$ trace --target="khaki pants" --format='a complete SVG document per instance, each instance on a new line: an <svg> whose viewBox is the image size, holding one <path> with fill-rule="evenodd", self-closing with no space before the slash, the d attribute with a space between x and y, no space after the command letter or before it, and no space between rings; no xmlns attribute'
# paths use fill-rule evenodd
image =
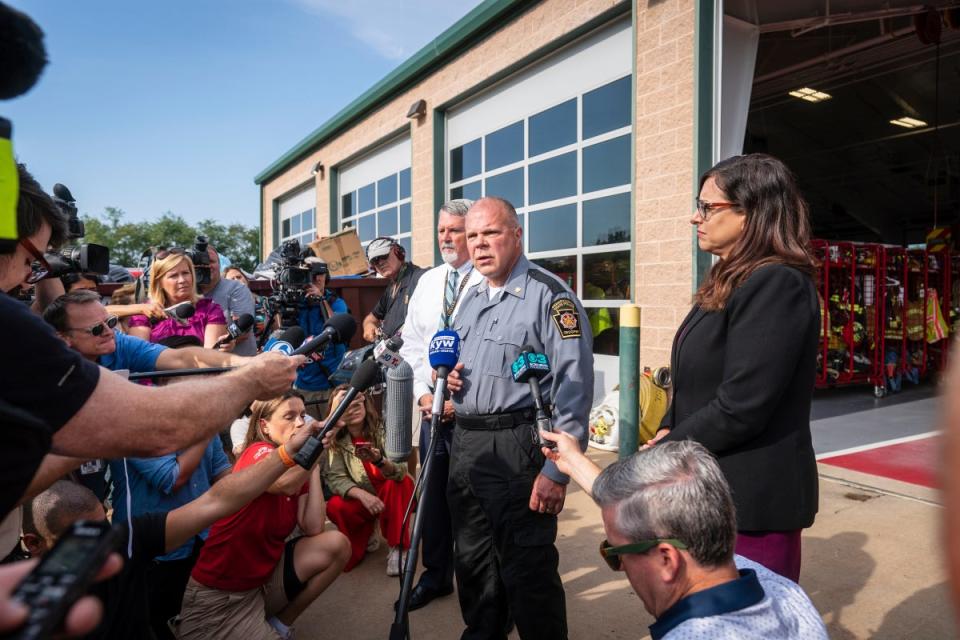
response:
<svg viewBox="0 0 960 640"><path fill-rule="evenodd" d="M276 640L280 637L267 620L285 607L288 603L283 587L283 572L284 560L282 556L270 578L264 586L246 591L238 592L223 591L207 587L191 578L186 587L181 612L174 626L176 636L182 640L230 640L234 639L251 640Z"/></svg>

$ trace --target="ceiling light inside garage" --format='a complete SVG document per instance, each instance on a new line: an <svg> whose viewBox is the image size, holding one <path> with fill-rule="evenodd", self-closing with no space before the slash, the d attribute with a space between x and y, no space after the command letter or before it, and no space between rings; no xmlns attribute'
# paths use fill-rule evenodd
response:
<svg viewBox="0 0 960 640"><path fill-rule="evenodd" d="M830 94L807 87L803 87L789 92L789 95L806 101L814 103L830 99L833 97Z"/></svg>
<svg viewBox="0 0 960 640"><path fill-rule="evenodd" d="M901 117L901 118L890 120L890 123L902 127L910 129L928 126L928 123L924 121L910 117Z"/></svg>

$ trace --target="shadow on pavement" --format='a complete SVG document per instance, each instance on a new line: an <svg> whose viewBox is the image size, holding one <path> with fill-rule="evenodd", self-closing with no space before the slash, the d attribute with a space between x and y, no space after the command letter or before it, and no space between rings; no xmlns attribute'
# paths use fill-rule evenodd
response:
<svg viewBox="0 0 960 640"><path fill-rule="evenodd" d="M870 635L876 640L898 640L905 637L914 640L956 638L956 628L951 615L944 616L943 612L951 610L948 600L949 585L946 581L918 591L909 596L885 615L879 629Z"/></svg>
<svg viewBox="0 0 960 640"><path fill-rule="evenodd" d="M802 550L804 561L800 582L823 617L830 638L834 640L854 639L859 637L847 628L843 622L844 610L854 603L857 594L866 584L876 566L876 562L864 549L869 536L861 532L842 532L826 538L804 536Z"/></svg>

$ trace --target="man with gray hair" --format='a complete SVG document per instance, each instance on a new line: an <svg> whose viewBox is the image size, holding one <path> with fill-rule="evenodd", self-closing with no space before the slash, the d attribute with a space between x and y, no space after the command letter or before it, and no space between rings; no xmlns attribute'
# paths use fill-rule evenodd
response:
<svg viewBox="0 0 960 640"><path fill-rule="evenodd" d="M544 453L586 490L601 508L607 540L602 541L599 552L611 569L625 571L632 587L656 622L649 627L653 640L736 639L827 639L822 619L805 593L797 584L745 558L733 554L736 537L735 511L729 487L716 461L703 446L692 441L666 442L617 462L602 471L581 452L577 441L565 433L545 433L542 437L557 443L557 450L544 449Z"/></svg>
<svg viewBox="0 0 960 640"><path fill-rule="evenodd" d="M438 212L437 225L438 246L443 263L424 273L410 300L404 324L403 338L404 343L399 355L414 369L414 396L423 414L428 414L432 406L433 386L428 358L428 344L438 330L450 327L466 291L484 278L473 266L466 244L465 217L473 201L457 198L443 204ZM453 427L453 406L448 400L444 405L444 416L437 428L438 441L435 449L428 495L421 497L419 508L424 509L423 556L424 571L410 595L410 610L421 608L437 597L453 593L453 538L446 492L449 458ZM431 434L429 429L421 429L418 439L422 465L428 448Z"/></svg>

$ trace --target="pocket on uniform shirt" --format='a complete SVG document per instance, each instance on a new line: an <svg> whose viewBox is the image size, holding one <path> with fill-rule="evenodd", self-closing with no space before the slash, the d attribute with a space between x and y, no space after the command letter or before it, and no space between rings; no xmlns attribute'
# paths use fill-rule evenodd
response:
<svg viewBox="0 0 960 640"><path fill-rule="evenodd" d="M491 333L484 337L484 342L481 347L481 356L485 364L482 373L503 378L512 377L511 366L519 355L522 348L526 343L527 331L526 327L506 327L495 333Z"/></svg>

